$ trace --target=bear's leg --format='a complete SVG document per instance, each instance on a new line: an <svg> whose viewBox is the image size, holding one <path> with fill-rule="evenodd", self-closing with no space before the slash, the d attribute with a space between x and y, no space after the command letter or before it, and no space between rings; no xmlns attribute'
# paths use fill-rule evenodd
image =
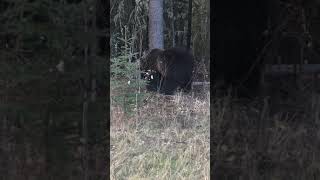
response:
<svg viewBox="0 0 320 180"><path fill-rule="evenodd" d="M190 92L192 87L192 82L190 79L187 84L186 82L186 84L183 89L184 92Z"/></svg>
<svg viewBox="0 0 320 180"><path fill-rule="evenodd" d="M167 95L173 95L178 86L178 84L173 80L167 79L163 79L162 83L161 81L160 93Z"/></svg>

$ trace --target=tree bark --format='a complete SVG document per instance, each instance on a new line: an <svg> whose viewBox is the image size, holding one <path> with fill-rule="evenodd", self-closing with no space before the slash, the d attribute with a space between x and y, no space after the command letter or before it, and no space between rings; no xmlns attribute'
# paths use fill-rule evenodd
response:
<svg viewBox="0 0 320 180"><path fill-rule="evenodd" d="M187 37L187 49L190 49L191 45L191 34L192 28L191 30L192 26L191 27L192 23L192 0L189 0L189 5L188 9L189 7L188 14L188 30L187 34L188 32Z"/></svg>
<svg viewBox="0 0 320 180"><path fill-rule="evenodd" d="M173 14L172 19L171 25L172 37L172 47L173 47L177 46L175 44L175 11L174 4L174 0L171 0L171 10Z"/></svg>
<svg viewBox="0 0 320 180"><path fill-rule="evenodd" d="M149 3L149 49L159 48L162 49L164 48L163 27L163 0L150 0Z"/></svg>

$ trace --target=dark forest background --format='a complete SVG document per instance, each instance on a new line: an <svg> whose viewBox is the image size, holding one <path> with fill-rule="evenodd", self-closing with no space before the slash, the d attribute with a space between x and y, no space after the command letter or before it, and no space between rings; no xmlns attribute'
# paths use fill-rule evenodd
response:
<svg viewBox="0 0 320 180"><path fill-rule="evenodd" d="M220 41L235 42L234 46L226 44L233 51L223 51L223 53L235 53L228 57L234 57L229 59L220 58L221 61L226 60L231 63L223 66L228 73L228 67L233 68L229 73L237 78L237 70L243 63L237 61L237 54L241 54L241 50L251 46L250 55L255 55L254 50L259 48L258 42L265 41L256 59L260 59L261 64L257 63L262 73L259 83L260 88L259 95L250 100L242 98L223 90L224 96L211 94L210 109L211 122L210 127L210 164L211 175L216 179L223 180L228 179L241 180L239 179L267 180L302 179L311 180L320 178L319 135L320 86L319 82L320 44L320 5L318 0L296 0L238 1L213 1L213 8L211 12L217 19L211 19L212 31L215 32L215 22L220 28L214 37L222 37ZM259 23L267 23L267 27L261 32L251 28L259 27ZM268 9L267 17L259 16L261 10ZM255 42L250 38L256 35L262 39ZM243 33L248 40L243 39L241 30L249 32L247 36ZM221 70L211 66L211 70ZM216 40L210 41L215 46ZM263 2L267 5L260 6Z"/></svg>
<svg viewBox="0 0 320 180"><path fill-rule="evenodd" d="M108 1L102 0L0 0L0 153L0 180L35 179L101 179L106 177L106 162L107 118L108 74L107 57L109 57L108 48L108 24L109 14Z"/></svg>

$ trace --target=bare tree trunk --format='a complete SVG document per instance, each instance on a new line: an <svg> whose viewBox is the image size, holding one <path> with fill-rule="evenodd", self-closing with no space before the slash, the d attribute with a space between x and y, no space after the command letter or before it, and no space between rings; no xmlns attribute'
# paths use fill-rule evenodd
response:
<svg viewBox="0 0 320 180"><path fill-rule="evenodd" d="M87 118L88 106L88 102L87 98L88 98L87 92L83 92L85 93L84 96L83 108L82 115L82 129L83 147L83 154L82 158L83 164L83 180L88 180L89 178L88 171L88 147L87 142L88 144L88 135Z"/></svg>
<svg viewBox="0 0 320 180"><path fill-rule="evenodd" d="M44 173L43 173L47 180L48 179L52 178L50 176L50 124L51 116L50 118L49 106L46 110L46 112L45 116L43 120L44 126L45 127L44 130L44 152L45 162Z"/></svg>
<svg viewBox="0 0 320 180"><path fill-rule="evenodd" d="M89 44L87 43L84 48L84 62L88 69L87 70L85 79L84 84L83 98L82 113L82 138L83 152L82 156L83 180L88 180L89 178L88 171L88 129L87 125L88 117L87 118L88 110L88 93L89 95L88 89L90 81L90 62L91 64L89 57ZM86 8L84 8L84 32L88 32L88 20L89 16Z"/></svg>
<svg viewBox="0 0 320 180"><path fill-rule="evenodd" d="M149 3L149 49L159 48L163 49L164 47L163 28L163 0L150 0Z"/></svg>
<svg viewBox="0 0 320 180"><path fill-rule="evenodd" d="M171 10L173 14L172 19L171 25L172 35L172 47L173 47L177 46L175 44L175 11L174 4L174 0L171 0Z"/></svg>
<svg viewBox="0 0 320 180"><path fill-rule="evenodd" d="M189 16L188 19L188 25L187 40L187 49L190 49L191 43L191 31L192 25L191 27L192 23L192 0L189 0L188 15Z"/></svg>

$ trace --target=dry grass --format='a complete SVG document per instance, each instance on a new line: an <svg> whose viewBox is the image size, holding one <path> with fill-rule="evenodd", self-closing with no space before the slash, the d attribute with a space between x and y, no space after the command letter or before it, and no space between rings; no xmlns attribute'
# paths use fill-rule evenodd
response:
<svg viewBox="0 0 320 180"><path fill-rule="evenodd" d="M180 94L170 97L159 95L154 95L148 99L144 106L140 108L135 116L127 117L119 107L112 107L111 116L111 179L205 179L209 179L209 137L210 133L209 126L209 92L205 98L201 99L193 96Z"/></svg>
<svg viewBox="0 0 320 180"><path fill-rule="evenodd" d="M212 154L211 159L215 163L212 168L214 175L214 179L221 180L230 179L239 180L243 179L254 180L284 180L288 179L297 180L311 180L320 179L320 143L319 122L320 100L318 93L298 90L297 88L287 88L285 93L280 92L275 92L276 88L272 88L273 97L265 98L260 98L250 101L245 101L229 97L219 98L214 98L211 108L211 120L212 122L211 131Z"/></svg>
<svg viewBox="0 0 320 180"><path fill-rule="evenodd" d="M112 107L111 158L111 179L209 179L209 169L213 171L214 179L221 180L230 179L239 180L243 179L254 180L311 180L320 179L320 98L319 91L283 86L276 84L275 88L271 88L269 93L271 97L259 98L249 101L236 99L229 96L223 97L214 97L209 106L209 94L204 99L186 95L177 95L171 98L158 95L152 96L139 110L135 116L126 117L120 107ZM209 167L209 155L210 147L212 154L211 159L213 166ZM211 124L209 124L209 113L210 111ZM211 127L211 136L208 135Z"/></svg>

